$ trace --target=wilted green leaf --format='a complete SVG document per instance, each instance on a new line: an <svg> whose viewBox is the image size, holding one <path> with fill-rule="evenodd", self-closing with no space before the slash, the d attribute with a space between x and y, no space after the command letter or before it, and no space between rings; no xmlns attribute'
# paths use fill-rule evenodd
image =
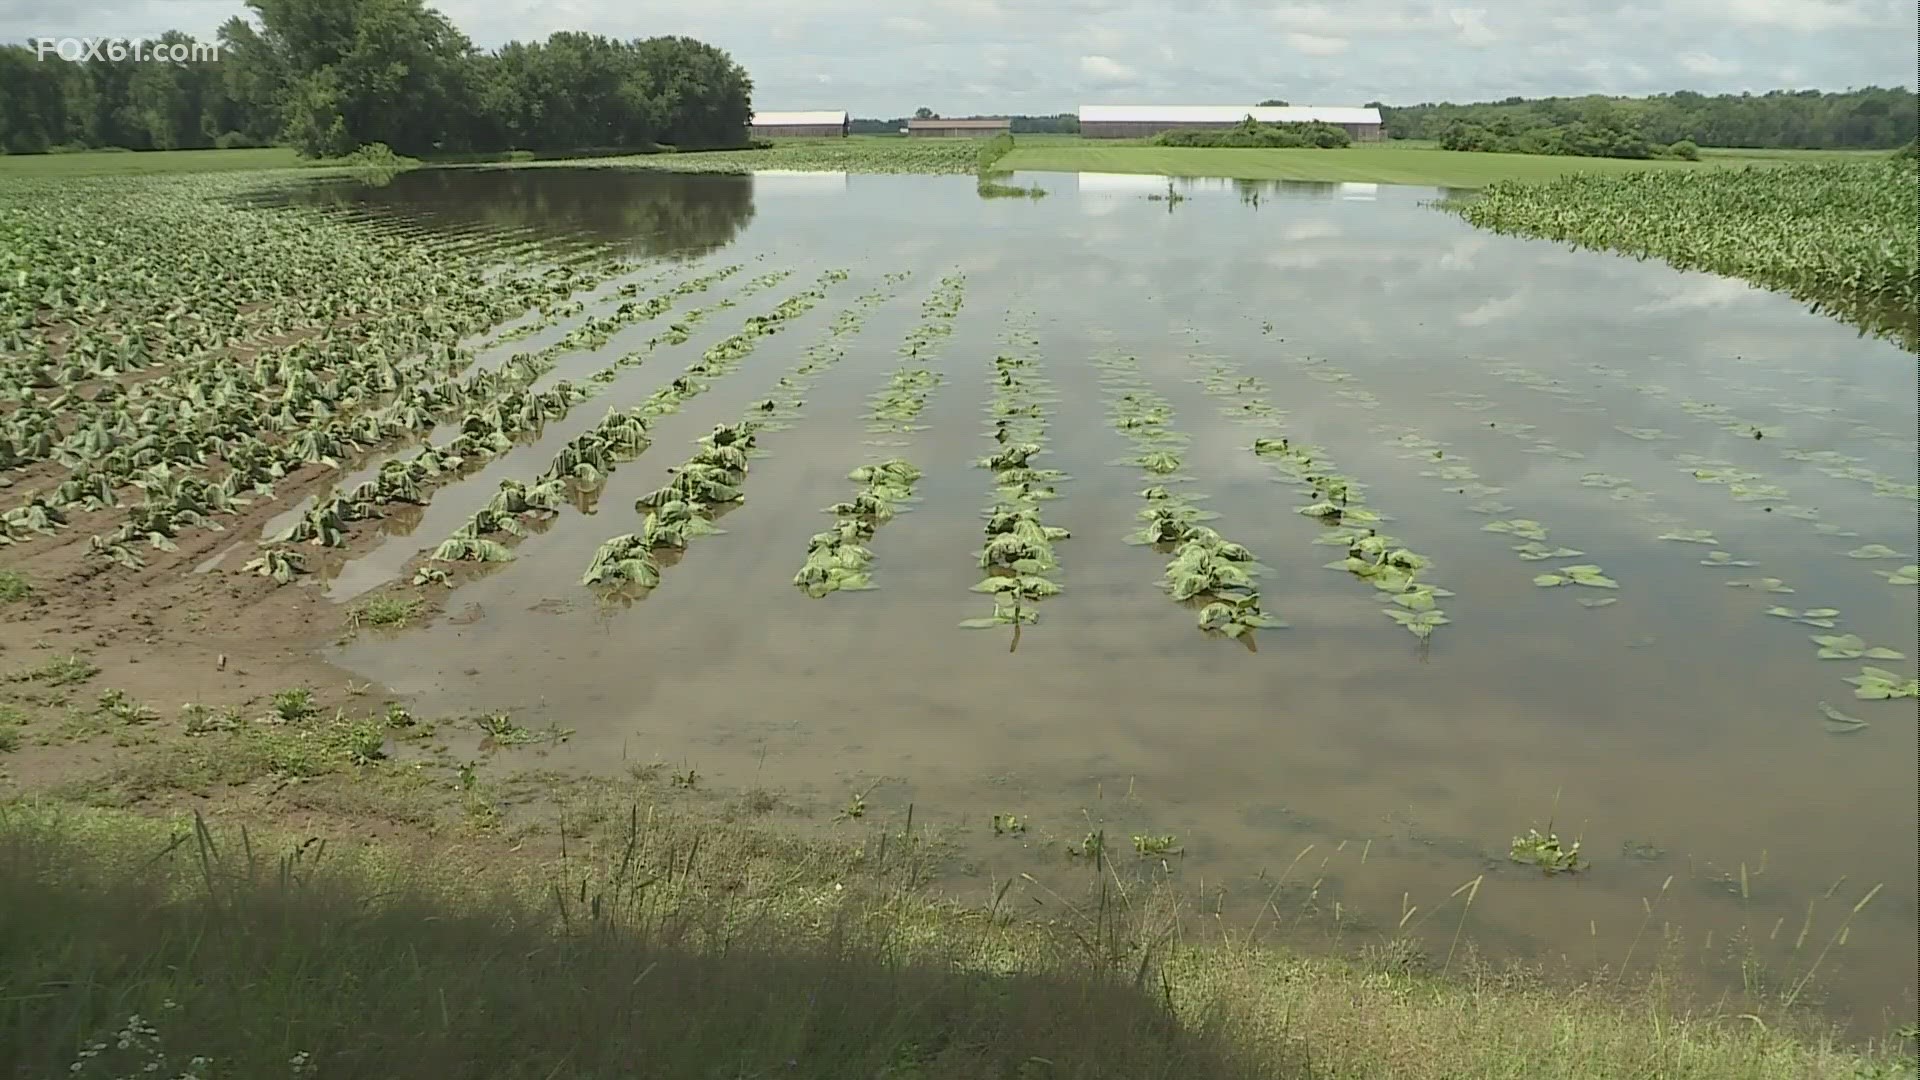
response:
<svg viewBox="0 0 1920 1080"><path fill-rule="evenodd" d="M1857 732L1869 726L1868 722L1841 712L1825 701L1820 701L1818 706L1824 718L1823 725L1830 734L1848 734Z"/></svg>
<svg viewBox="0 0 1920 1080"><path fill-rule="evenodd" d="M1877 667L1863 666L1861 674L1845 680L1856 687L1855 696L1865 700L1880 700L1909 697L1920 697L1920 679L1906 678Z"/></svg>

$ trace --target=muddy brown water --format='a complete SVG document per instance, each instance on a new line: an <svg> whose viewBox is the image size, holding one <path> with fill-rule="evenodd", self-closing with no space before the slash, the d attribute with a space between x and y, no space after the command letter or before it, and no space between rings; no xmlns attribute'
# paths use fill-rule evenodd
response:
<svg viewBox="0 0 1920 1080"><path fill-rule="evenodd" d="M1797 983L1846 924L1804 992L1869 1034L1912 1020L1916 969L1915 703L1856 700L1845 680L1863 661L1818 659L1810 635L1850 633L1912 655L1916 591L1876 575L1915 561L1913 358L1780 297L1709 275L1481 232L1428 205L1441 191L1393 186L1185 183L1171 205L1163 178L1021 176L1050 190L1044 200L978 198L972 178L820 175L717 177L542 169L434 172L317 196L435 228L587 232L627 255L747 266L737 280L784 267L794 276L629 372L605 400L637 402L749 315L836 265L853 275L680 413L659 420L652 449L614 473L590 514L566 513L518 547L515 561L455 591L439 623L347 645L335 659L442 712L504 709L575 731L552 758L596 769L654 760L835 805L866 791L869 813L957 827L966 868L948 883L974 900L1017 871L1058 887L1086 872L1063 849L1096 830L1129 859L1133 834L1178 837L1172 869L1232 919L1298 928L1300 938L1365 943L1407 925L1444 952L1479 877L1464 933L1484 950L1572 964L1645 967L1668 934L1705 991L1743 994L1742 961L1775 994ZM1155 586L1166 556L1124 543L1148 479L1112 462L1130 447L1107 423L1099 356L1129 355L1192 440L1184 464L1222 530L1270 566L1263 602L1291 625L1258 633L1258 651L1205 635ZM638 602L606 607L577 583L597 544L640 525L632 499L662 483L702 432L769 394L838 313L893 271L911 271L813 384L791 428L767 433L736 507ZM1065 590L1019 638L955 626L989 608L976 583L992 359L1011 320L1029 328L1051 387L1047 464L1071 473L1045 514L1074 533L1058 545ZM1407 545L1432 558L1451 621L1421 650L1365 584L1322 565L1339 555L1249 445L1259 429L1230 421L1199 379L1218 363L1259 380L1285 434L1324 447ZM856 465L896 451L925 470L918 501L874 538L876 591L809 599L788 583ZM879 447L863 416L931 288L953 269L966 273L965 300L919 430ZM1505 859L1510 840L1548 818L1592 860L1587 872L1549 878ZM1533 518L1582 558L1530 563L1483 525L1496 518ZM1601 564L1620 589L1536 588L1532 576L1567 561ZM1832 631L1765 615L1772 605L1841 609ZM1745 502L1695 468L1738 468L1763 497ZM375 584L401 561L385 550L341 579ZM1823 730L1822 701L1871 724L1850 735ZM1779 577L1793 594L1729 587L1727 581ZM1025 818L1024 835L994 837L992 814ZM1676 529L1710 530L1712 545L1656 539ZM429 530L389 541L413 551L443 539ZM1903 554L1876 561L1846 555L1872 542ZM1703 566L1714 550L1755 567Z"/></svg>

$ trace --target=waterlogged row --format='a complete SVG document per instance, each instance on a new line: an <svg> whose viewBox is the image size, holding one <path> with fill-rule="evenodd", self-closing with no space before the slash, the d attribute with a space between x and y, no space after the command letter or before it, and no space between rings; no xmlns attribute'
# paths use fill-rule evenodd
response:
<svg viewBox="0 0 1920 1080"><path fill-rule="evenodd" d="M208 505L231 514L250 501L230 493L251 483L251 495L272 498L272 482L309 463L336 470L347 454L434 429L458 406L465 405L460 434L441 446L424 448L409 459L384 463L376 477L323 500L271 543L305 542L324 547L342 546L350 523L384 516L381 507L397 503L424 505L429 488L513 446L512 435L533 430L561 416L608 378L605 373L586 389L563 380L543 392L530 389L555 366L555 357L566 349L555 347L536 354L518 354L499 369L474 370L463 379L403 387L395 403L358 415L343 431L335 424L298 431L287 441L248 448L256 452L226 460L226 472L219 486L160 466L135 481L144 497L115 532L92 537L90 551L124 565L137 567L143 562L131 547L143 539L152 547L170 551L178 529L192 525L219 527L206 517ZM252 565L257 572L283 582L306 569L303 557L282 549ZM702 289L731 270L689 283Z"/></svg>
<svg viewBox="0 0 1920 1080"><path fill-rule="evenodd" d="M1858 538L1858 532L1822 520L1817 510L1785 503L1788 493L1776 485L1757 483L1765 477L1718 459L1684 452L1675 456L1679 467L1699 484L1727 486L1734 501L1761 506L1764 511L1811 523L1819 534L1839 538ZM1667 526L1655 539L1709 548L1699 565L1717 570L1755 568L1760 563L1725 550L1713 530L1687 527L1674 515L1650 511L1642 519ZM1847 680L1860 700L1881 700L1920 697L1920 682L1868 664ZM1903 660L1906 654L1883 645L1875 645L1853 634L1821 634L1810 637L1820 660ZM1783 456L1830 463L1823 472L1837 479L1867 480L1881 497L1907 497L1908 491L1869 471L1838 467L1852 459L1789 447ZM1763 442L1771 435L1778 442L1779 430L1757 427L1708 402L1681 401L1681 411L1710 420L1731 433ZM1831 607L1794 608L1774 604L1764 614L1821 630L1837 630L1843 612ZM1578 398L1548 379L1518 365L1504 364L1489 367L1496 376L1576 402ZM1622 478L1602 473L1585 473L1580 485L1606 491L1612 499L1646 503L1652 498ZM1869 722L1843 714L1822 700L1817 705L1826 730L1840 735L1866 730ZM1730 579L1725 585L1766 594L1792 594L1797 590L1780 577ZM1528 519L1489 523L1486 529L1524 536L1531 545L1546 540L1545 527ZM1883 544L1863 544L1843 552L1847 558L1863 562L1898 561L1908 556ZM1891 585L1903 589L1920 584L1920 568L1908 565L1874 571ZM1660 430L1621 426L1620 433L1641 442L1673 438ZM1569 576L1563 573L1538 575L1534 583L1545 586L1593 583ZM1531 426L1494 421L1495 429L1526 438ZM1663 387L1641 387L1659 397L1669 396ZM1512 509L1495 504L1478 510ZM1521 547L1522 557L1535 557L1528 548ZM1600 601L1582 601L1598 607Z"/></svg>
<svg viewBox="0 0 1920 1080"><path fill-rule="evenodd" d="M1254 629L1285 627L1284 622L1264 609L1255 579L1265 572L1248 549L1200 522L1219 517L1192 505L1200 497L1182 490L1192 479L1178 474L1183 463L1178 450L1189 442L1187 435L1170 428L1174 414L1171 404L1150 389L1132 356L1105 353L1094 361L1101 370L1110 424L1133 444L1135 453L1112 464L1139 468L1151 484L1139 493L1146 506L1137 514L1144 526L1126 538L1129 543L1148 545L1171 557L1159 585L1177 602L1198 608L1196 624L1204 632L1242 640L1252 648Z"/></svg>
<svg viewBox="0 0 1920 1080"><path fill-rule="evenodd" d="M733 372L762 339L815 307L825 296L826 285L845 279L845 271L828 271L813 285L785 299L768 314L749 317L743 329L708 348L686 371L640 404L623 412L612 412L599 425L566 444L534 486L559 483L582 493L598 490L616 466L637 456L648 446L648 431L652 418L678 410L680 403L707 390L711 381ZM512 557L507 543L496 536L516 539L526 533L518 515L497 513L490 507L478 511L433 552L432 560L440 562L497 562ZM415 579L445 580L424 567ZM553 510L535 505L527 513L550 516Z"/></svg>
<svg viewBox="0 0 1920 1080"><path fill-rule="evenodd" d="M989 574L972 589L993 596L992 614L963 621L961 627L981 629L1008 625L1018 628L1038 622L1037 602L1059 594L1062 587L1051 577L1060 567L1052 545L1071 536L1067 529L1047 525L1043 519L1044 502L1058 497L1054 484L1067 478L1060 470L1035 468L1034 460L1045 451L1050 386L1038 369L1037 344L1021 321L1009 326L1001 339L1009 351L996 355L993 366L993 394L987 406L988 429L997 449L975 464L993 471L993 497L984 510L986 543L976 555L979 566Z"/></svg>
<svg viewBox="0 0 1920 1080"><path fill-rule="evenodd" d="M825 508L836 519L833 528L811 536L805 558L792 583L816 599L841 591L860 591L873 588L871 569L875 554L866 545L892 516L914 498L914 487L922 473L909 460L897 456L859 466L848 477L862 486L849 499ZM908 333L897 351L908 360L890 375L887 387L870 398L868 432L888 436L878 444L889 446L907 445L895 437L922 429L916 422L942 377L924 362L932 359L950 334L965 297L965 277L957 272L942 278L921 306L921 321Z"/></svg>
<svg viewBox="0 0 1920 1080"><path fill-rule="evenodd" d="M1432 559L1405 546L1398 538L1381 533L1378 527L1391 519L1365 504L1365 485L1341 473L1324 448L1297 443L1285 434L1285 413L1267 401L1268 386L1257 376L1243 375L1238 365L1219 357L1190 357L1204 372L1197 380L1208 395L1222 401L1221 412L1241 422L1273 433L1253 439L1252 453L1273 466L1280 480L1307 492L1311 501L1296 512L1319 520L1326 527L1315 543L1346 546L1346 557L1327 566L1363 580L1393 603L1381 612L1424 643L1438 627L1451 623L1437 601L1454 593L1422 577L1433 566ZM1368 395L1350 399L1366 405L1373 399Z"/></svg>
<svg viewBox="0 0 1920 1080"><path fill-rule="evenodd" d="M583 586L624 591L656 587L662 572L659 552L684 552L694 538L723 532L714 521L724 509L744 501L743 489L760 432L781 430L804 406L802 395L819 373L837 363L845 355L845 340L860 330L870 309L885 301L905 276L888 275L881 287L860 297L830 325L825 338L806 349L799 363L776 382L785 399L769 398L752 405L739 423L718 425L699 441L699 450L673 472L672 482L636 500L635 511L644 515L639 532L613 536L599 547L583 575Z"/></svg>
<svg viewBox="0 0 1920 1080"><path fill-rule="evenodd" d="M309 569L304 555L279 545L303 543L324 547L344 546L351 523L384 517L383 507L395 504L425 505L433 488L458 478L515 446L515 438L568 415L573 406L597 394L643 360L661 342L682 342L703 313L689 313L683 321L589 377L583 387L562 379L543 392L531 389L570 349L558 343L537 352L516 354L499 369L476 370L466 382L485 386L486 404L463 414L460 433L440 445L423 447L409 457L383 462L376 476L348 491L323 499L290 527L267 542L274 546L248 565L248 569L283 583ZM597 487L598 476L583 475L587 469L607 470L615 460L614 451L594 438L590 431L571 442L570 478ZM701 292L739 271L735 265L684 282L666 294L671 298ZM634 306L621 325L640 320L643 309L655 317L667 308L651 302ZM577 347L596 347L612 335L605 326L577 340ZM751 283L746 291L775 285L779 277ZM435 417L424 413L414 422L429 426ZM548 501L548 492L535 492L537 502ZM329 455L322 462L336 468L339 464ZM508 480L496 500L510 493ZM563 493L552 493L556 510Z"/></svg>

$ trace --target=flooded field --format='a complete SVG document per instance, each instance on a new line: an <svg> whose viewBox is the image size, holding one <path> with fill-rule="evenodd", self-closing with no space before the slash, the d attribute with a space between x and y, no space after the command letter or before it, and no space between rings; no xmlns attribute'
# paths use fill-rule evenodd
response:
<svg viewBox="0 0 1920 1080"><path fill-rule="evenodd" d="M454 578L443 619L392 634L362 633L334 659L437 712L500 712L573 731L548 762L609 770L658 761L723 784L790 792L954 827L965 858L952 886L981 898L1013 872L1065 875L1093 841L1161 860L1222 916L1353 944L1414 931L1444 953L1458 926L1485 951L1637 970L1669 951L1711 991L1793 993L1875 1029L1915 1010L1915 558L1916 365L1904 352L1735 281L1481 232L1427 205L1444 191L1351 184L1169 183L1156 177L1016 176L1046 198L981 199L972 177L798 175L692 176L544 169L405 173L385 187L318 187L297 196L442 233L556 237L658 261L656 293L687 283L672 312L566 352L535 390L599 377L600 395L382 525L383 544L326 570L328 595L344 603L398 579L514 481L529 485L612 408L645 411L648 442L477 576ZM655 559L658 584L609 595L581 583L608 541L642 532L647 499L704 454L697 438L759 415L747 472L714 526ZM1126 541L1158 521L1209 528L1265 569L1240 586L1237 557L1185 604L1173 546ZM814 537L841 522L871 558L824 595L794 585ZM988 513L1015 504L1063 535L1002 564L988 546ZM913 472L883 513L830 509L863 491L853 471L897 458ZM1580 843L1578 872L1551 874L1508 857L1529 828ZM547 347L618 299L609 291L572 318L489 355ZM777 320L779 333L714 351L757 317ZM1032 461L982 460L1026 444Z"/></svg>

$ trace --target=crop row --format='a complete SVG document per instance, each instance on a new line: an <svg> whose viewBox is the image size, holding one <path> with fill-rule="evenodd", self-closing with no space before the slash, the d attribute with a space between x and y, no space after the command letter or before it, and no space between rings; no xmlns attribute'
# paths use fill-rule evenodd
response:
<svg viewBox="0 0 1920 1080"><path fill-rule="evenodd" d="M1912 161L1831 163L1768 168L1636 171L1616 174L1574 173L1545 183L1497 182L1456 209L1477 226L1663 259L1678 267L1733 275L1813 301L1839 302L1844 312L1871 329L1914 343L1916 312L1920 312L1920 257L1913 242L1913 223L1920 214Z"/></svg>
<svg viewBox="0 0 1920 1080"><path fill-rule="evenodd" d="M1150 482L1139 494L1145 505L1137 515L1143 526L1126 538L1129 543L1148 545L1171 557L1159 585L1176 601L1198 606L1197 625L1203 631L1253 643L1251 630L1284 627L1285 623L1264 609L1255 579L1267 573L1249 549L1201 523L1220 517L1193 504L1204 497L1183 490L1192 478L1178 475L1183 463L1179 451L1189 441L1186 435L1170 427L1175 414L1171 404L1152 390L1138 372L1138 360L1128 355L1103 355L1094 362L1101 368L1110 424L1132 442L1136 453L1113 463L1139 468Z"/></svg>
<svg viewBox="0 0 1920 1080"><path fill-rule="evenodd" d="M847 279L846 271L828 270L812 285L780 302L769 314L750 316L742 329L709 347L684 373L630 410L611 413L598 427L575 438L562 448L536 483L558 483L582 490L598 489L618 464L638 456L649 445L648 431L651 419L676 411L684 401L705 392L715 380L733 373L762 340L808 312L826 297L826 286ZM506 544L492 538L499 533L515 539L525 534L510 515L494 514L484 507L459 528L432 556L435 561L499 562L511 556ZM546 506L530 507L535 514L552 513Z"/></svg>
<svg viewBox="0 0 1920 1080"><path fill-rule="evenodd" d="M67 389L159 365L189 381L206 378L214 369L316 340L393 356L456 340L630 269L621 261L491 276L484 261L450 254L445 246L402 240L373 226L343 224L311 211L252 209L232 205L221 196L236 194L242 182L227 177L135 182L14 183L0 198L0 335L0 385L12 401L43 390L64 407Z"/></svg>
<svg viewBox="0 0 1920 1080"><path fill-rule="evenodd" d="M421 394L418 386L404 388L401 399L383 409L360 414L344 438L332 425L299 431L283 442L262 445L254 457L243 459L224 452L226 473L218 483L182 474L161 463L135 479L144 497L115 531L92 538L91 547L99 555L125 565L141 564L132 547L144 540L152 547L168 549L181 527L212 524L209 514L245 504L236 492L250 484L255 494L270 495L272 481L312 461L336 468L346 452L431 429L455 403L467 404L458 434L442 445L423 447L408 458L385 462L374 478L322 500L272 542L341 546L350 523L382 516L381 506L397 503L424 505L429 489L512 447L516 436L566 415L573 405L589 397L599 384L583 388L564 380L542 392L531 389L564 350L556 346L537 353L517 354L498 370L482 369L444 383L459 388L455 394ZM280 581L304 568L304 560L283 551L257 568ZM738 271L731 266L682 284L679 290L698 291Z"/></svg>
<svg viewBox="0 0 1920 1080"><path fill-rule="evenodd" d="M1341 473L1326 449L1294 441L1284 433L1283 414L1267 400L1268 385L1257 376L1243 375L1235 363L1215 358L1198 379L1207 395L1223 401L1222 413L1274 434L1253 439L1252 454L1271 465L1281 481L1308 493L1309 502L1296 511L1320 521L1325 528L1314 543L1346 547L1345 557L1327 565L1365 582L1386 596L1392 605L1381 611L1424 643L1436 628L1451 622L1436 601L1454 594L1422 577L1434 565L1432 559L1405 546L1401 540L1381 532L1378 527L1390 519L1365 503L1365 485ZM1371 396L1357 391L1345 399L1363 408L1370 407ZM1207 364L1206 358L1194 358L1197 364Z"/></svg>
<svg viewBox="0 0 1920 1080"><path fill-rule="evenodd" d="M656 551L684 551L695 537L723 532L713 521L723 509L744 500L744 485L760 432L782 428L781 420L795 416L805 403L800 395L820 373L838 362L845 354L845 340L858 332L872 308L885 301L904 276L887 275L880 287L859 297L831 323L823 339L805 350L800 361L778 380L777 387L789 395L784 402L772 397L750 406L739 423L718 425L699 441L699 450L679 466L668 484L635 500L635 511L645 515L639 532L616 535L600 545L581 579L582 585L607 589L650 588L658 584L661 568Z"/></svg>
<svg viewBox="0 0 1920 1080"><path fill-rule="evenodd" d="M6 419L16 431L38 423L33 457L43 451L70 472L47 493L29 492L25 503L0 517L0 543L64 526L67 506L96 510L122 505L119 488L133 484L143 496L115 531L92 538L89 549L100 557L132 567L143 562L130 546L142 541L165 550L182 527L211 524L210 514L234 512L254 496L271 498L273 482L310 463L336 468L345 454L433 428L449 411L482 403L466 420L472 450L485 448L479 429L499 430L537 421L571 404L576 392L565 386L543 395L529 395L526 388L549 369L559 348L516 356L499 370L475 370L464 376L431 373L430 364L455 369L461 354L444 344L407 363L345 342L329 352L305 343L274 359L262 354L250 365L220 365L199 381L186 381L178 371L125 388L107 381L74 410L82 421L56 445L49 438L56 412L26 401ZM638 304L622 316L634 320L655 308ZM726 270L699 284L701 288L734 271ZM187 474L207 471L218 480ZM430 462L425 476L440 473Z"/></svg>
<svg viewBox="0 0 1920 1080"><path fill-rule="evenodd" d="M805 558L792 583L812 597L873 588L869 570L875 555L865 544L902 504L911 501L920 470L904 458L892 457L855 468L848 477L862 487L850 498L825 509L836 518L833 528L811 536ZM955 272L941 279L921 306L921 320L907 335L897 350L909 360L890 375L887 388L870 397L868 432L898 434L920 429L916 422L932 390L941 383L941 375L920 362L930 358L950 334L965 297L965 277Z"/></svg>
<svg viewBox="0 0 1920 1080"><path fill-rule="evenodd" d="M685 341L689 325L705 318L706 309L695 309L644 345L622 355L578 385L564 379L542 392L529 389L550 370L561 350L557 345L533 354L517 354L500 370L513 388L501 401L463 415L460 433L441 445L424 447L408 457L384 461L374 479L321 501L284 533L268 541L274 544L305 542L322 546L340 546L349 523L381 517L381 506L392 503L425 504L427 488L458 478L515 445L515 438L568 415L572 406L597 394L632 367L640 365L658 344ZM615 418L612 413L602 426L574 438L555 459L561 473L541 480L566 480L563 490L535 492L536 502L553 501L555 510L562 495L596 489L631 439L602 429ZM283 550L254 569L283 581L285 566L301 573L307 565L300 555ZM676 296L700 290L736 273L739 267L724 267L683 284ZM463 535L478 539L500 529L463 528ZM481 510L467 526L492 525ZM638 417L644 427L648 414L638 409L622 414ZM500 499L516 481L502 482ZM715 308L733 303L724 299Z"/></svg>
<svg viewBox="0 0 1920 1080"><path fill-rule="evenodd" d="M985 544L975 557L988 576L972 588L995 598L993 614L960 623L966 628L1016 627L1037 623L1039 614L1032 605L1061 592L1061 586L1049 576L1060 567L1052 544L1071 535L1065 528L1047 525L1043 518L1044 503L1056 497L1055 483L1066 478L1060 470L1037 468L1033 462L1044 452L1047 435L1047 406L1053 395L1038 367L1037 342L1018 325L1012 325L1002 338L1009 350L995 356L992 377L994 392L987 406L989 434L996 444L994 452L976 463L993 471L993 496L985 510Z"/></svg>

